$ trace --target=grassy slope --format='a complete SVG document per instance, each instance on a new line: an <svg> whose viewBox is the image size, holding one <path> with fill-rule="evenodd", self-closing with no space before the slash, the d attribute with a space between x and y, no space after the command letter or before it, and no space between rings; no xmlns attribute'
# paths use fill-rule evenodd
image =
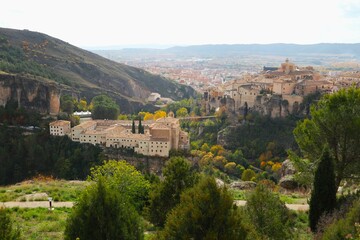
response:
<svg viewBox="0 0 360 240"><path fill-rule="evenodd" d="M20 228L21 234L21 239L26 240L36 240L40 239L45 240L59 240L64 238L63 233L65 229L65 223L68 215L72 210L68 208L57 208L51 211L45 208L22 209L18 208L11 209L11 214L16 226Z"/></svg>
<svg viewBox="0 0 360 240"><path fill-rule="evenodd" d="M56 201L75 201L79 195L82 190L87 186L87 182L81 181L72 181L58 180L44 181L33 180L27 181L9 186L4 186L0 187L0 202L17 201L25 201L25 197L30 194L42 193L46 193L50 197L51 197ZM43 200L47 201L47 199L33 199L36 200Z"/></svg>
<svg viewBox="0 0 360 240"><path fill-rule="evenodd" d="M24 30L24 31L0 28L0 36L7 41L7 45L18 49L23 52L25 57L20 60L29 63L35 63L41 66L46 70L59 76L66 79L66 84L79 91L86 96L91 97L102 92L106 92L112 95L116 98L141 103L148 97L151 92L158 92L165 97L170 97L176 100L180 99L184 97L194 96L195 92L192 88L180 85L174 82L152 74L140 69L114 62L90 52L84 50L71 45L58 39L53 38L44 34Z"/></svg>

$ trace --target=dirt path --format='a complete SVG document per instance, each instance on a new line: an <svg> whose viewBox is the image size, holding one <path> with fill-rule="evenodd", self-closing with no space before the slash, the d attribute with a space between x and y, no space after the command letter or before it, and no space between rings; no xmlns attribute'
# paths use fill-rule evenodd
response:
<svg viewBox="0 0 360 240"><path fill-rule="evenodd" d="M288 209L298 211L305 211L309 210L309 205L307 204L285 204ZM246 202L247 201L241 200L236 200L234 201L237 206L245 206Z"/></svg>
<svg viewBox="0 0 360 240"><path fill-rule="evenodd" d="M4 206L8 208L18 207L21 208L36 208L40 207L45 208L49 208L49 202L47 201L30 201L28 202L0 202L0 206ZM74 206L73 202L52 202L52 206L53 208L60 207L66 207L70 208Z"/></svg>
<svg viewBox="0 0 360 240"><path fill-rule="evenodd" d="M8 208L16 207L23 208L36 208L40 207L45 208L49 208L49 202L47 201L30 201L28 202L0 202L0 206L4 206ZM309 205L307 204L286 204L287 208L297 211L305 211L309 210ZM70 208L73 207L74 203L72 202L53 202L51 206L55 208L58 207L66 207ZM236 205L241 206L245 206L246 202L247 201L241 200L238 200L234 201Z"/></svg>

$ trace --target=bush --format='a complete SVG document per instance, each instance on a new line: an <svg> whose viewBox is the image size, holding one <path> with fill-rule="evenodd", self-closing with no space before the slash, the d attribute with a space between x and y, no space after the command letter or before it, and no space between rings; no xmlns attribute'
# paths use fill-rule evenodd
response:
<svg viewBox="0 0 360 240"><path fill-rule="evenodd" d="M141 226L141 221L140 217L133 206L129 203L128 198L119 191L113 189L105 185L101 177L98 182L88 187L82 194L79 201L75 206L67 221L66 227L64 235L66 240L73 240L78 238L83 239L101 240L110 239L143 239L143 230Z"/></svg>
<svg viewBox="0 0 360 240"><path fill-rule="evenodd" d="M290 217L290 213L283 202L279 198L278 196L274 194L264 186L260 184L247 198L247 202L245 207L245 211L251 224L253 224L258 232L266 239L277 239L281 240L286 239L291 239L290 224L291 224Z"/></svg>
<svg viewBox="0 0 360 240"><path fill-rule="evenodd" d="M253 179L256 175L256 174L253 170L249 169L245 169L247 170L244 170L241 176L241 179L244 181L252 181Z"/></svg>
<svg viewBox="0 0 360 240"><path fill-rule="evenodd" d="M225 187L221 188L218 187L214 178L206 177L195 186L182 194L180 203L168 216L164 230L159 234L158 239L226 239L228 240L254 239L255 235L253 231L243 223L241 215L237 208L233 204L233 200L230 194Z"/></svg>
<svg viewBox="0 0 360 240"><path fill-rule="evenodd" d="M350 209L348 213L346 215L344 219L340 219L329 225L325 230L321 238L323 240L331 240L354 239L360 239L360 199L356 201L355 201L353 205Z"/></svg>
<svg viewBox="0 0 360 240"><path fill-rule="evenodd" d="M19 229L13 227L13 222L8 212L5 208L1 207L0 208L0 239L3 240L13 240L20 239L20 233Z"/></svg>
<svg viewBox="0 0 360 240"><path fill-rule="evenodd" d="M135 167L129 164L125 160L119 161L113 160L105 161L103 165L92 168L88 180L97 181L102 178L105 184L111 187L115 190L121 192L125 196L129 198L131 203L135 206L138 211L141 211L147 199L150 187L150 184L139 171L137 171Z"/></svg>
<svg viewBox="0 0 360 240"><path fill-rule="evenodd" d="M180 196L183 191L188 188L192 187L197 181L197 176L191 168L190 162L181 157L172 157L166 164L165 169L164 167L163 172L165 179L161 183L154 186L153 190L150 194L149 207L148 212L150 221L154 224L158 226L163 226L165 222L167 214L180 202Z"/></svg>

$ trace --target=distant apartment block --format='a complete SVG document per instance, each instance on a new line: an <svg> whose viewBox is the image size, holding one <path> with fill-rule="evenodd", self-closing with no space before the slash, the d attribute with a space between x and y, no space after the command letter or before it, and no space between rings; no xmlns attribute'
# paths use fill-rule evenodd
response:
<svg viewBox="0 0 360 240"><path fill-rule="evenodd" d="M73 127L68 133L72 140L81 143L88 143L96 145L101 145L110 148L120 148L133 149L134 152L148 156L155 156L168 157L171 149L189 149L190 145L189 137L187 132L181 130L179 120L175 118L170 113L170 117L160 118L155 121L151 120L142 122L144 129L144 134L139 134L138 132L132 133L132 121L122 120L90 120ZM50 131L50 135L56 135L54 131ZM137 131L138 126L136 126Z"/></svg>

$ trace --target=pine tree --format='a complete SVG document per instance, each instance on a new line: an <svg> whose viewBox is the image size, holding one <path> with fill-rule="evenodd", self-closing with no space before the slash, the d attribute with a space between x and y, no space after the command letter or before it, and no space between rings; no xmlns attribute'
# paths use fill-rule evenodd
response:
<svg viewBox="0 0 360 240"><path fill-rule="evenodd" d="M132 133L135 134L136 133L135 128L135 122L133 119L132 124Z"/></svg>
<svg viewBox="0 0 360 240"><path fill-rule="evenodd" d="M310 204L309 221L311 230L314 232L317 230L317 224L321 216L328 213L331 213L334 209L336 205L336 191L337 193L335 178L334 168L334 164L333 160L330 155L328 147L325 147L315 174L313 189L311 195Z"/></svg>
<svg viewBox="0 0 360 240"><path fill-rule="evenodd" d="M225 187L218 187L214 178L206 177L200 181L197 185L182 194L180 203L168 214L164 230L157 235L157 239L194 239L198 240L205 239L226 239L228 240L255 239L249 235L253 235L252 230L243 223L241 214L233 204L233 200L231 195Z"/></svg>
<svg viewBox="0 0 360 240"><path fill-rule="evenodd" d="M191 164L187 160L182 157L172 157L166 164L166 165L163 169L164 180L160 184L156 184L153 190L150 194L149 205L149 215L150 221L154 224L158 226L163 226L166 220L167 215L180 201L180 196L183 191L194 186L198 179L196 174L191 168Z"/></svg>

